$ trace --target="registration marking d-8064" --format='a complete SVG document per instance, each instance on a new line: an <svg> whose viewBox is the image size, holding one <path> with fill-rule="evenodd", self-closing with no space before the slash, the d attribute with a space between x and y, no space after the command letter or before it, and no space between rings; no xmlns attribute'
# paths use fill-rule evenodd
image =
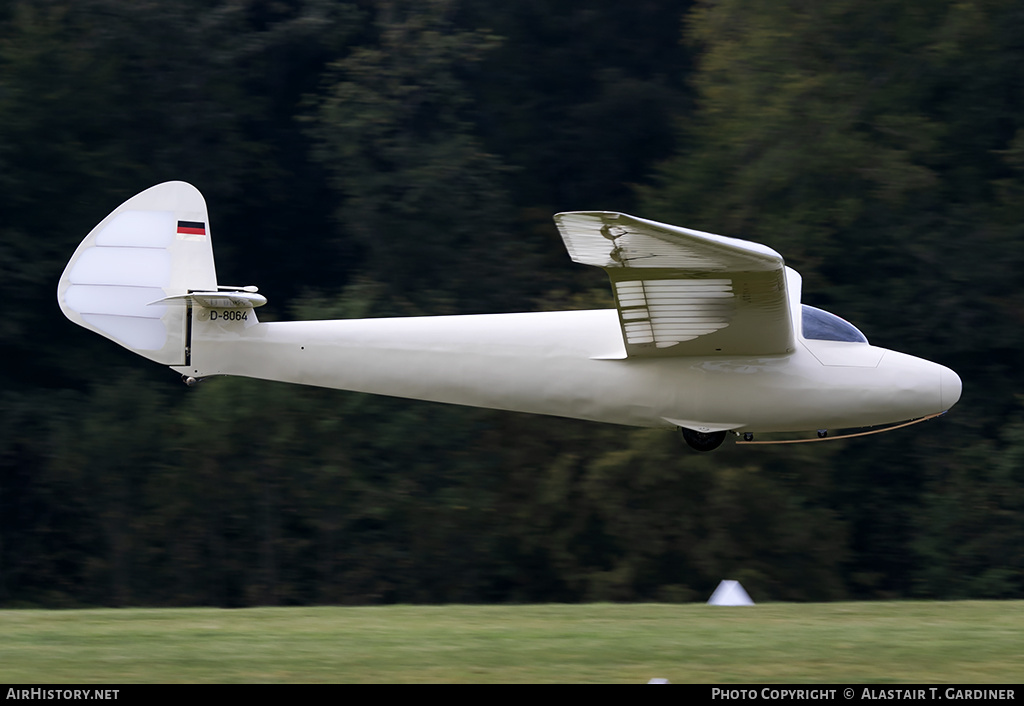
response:
<svg viewBox="0 0 1024 706"><path fill-rule="evenodd" d="M248 310L228 309L223 310L210 310L209 321L248 321Z"/></svg>

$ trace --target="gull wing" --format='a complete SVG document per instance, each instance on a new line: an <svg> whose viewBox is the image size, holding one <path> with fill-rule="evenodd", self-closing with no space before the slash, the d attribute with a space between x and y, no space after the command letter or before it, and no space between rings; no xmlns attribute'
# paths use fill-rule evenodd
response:
<svg viewBox="0 0 1024 706"><path fill-rule="evenodd" d="M553 217L573 261L604 268L610 277L628 356L759 355L786 354L794 349L794 326L791 311L791 294L799 295L799 275L785 267L782 256L764 245L660 223L615 212L564 212ZM793 281L793 292L787 293L787 269Z"/></svg>

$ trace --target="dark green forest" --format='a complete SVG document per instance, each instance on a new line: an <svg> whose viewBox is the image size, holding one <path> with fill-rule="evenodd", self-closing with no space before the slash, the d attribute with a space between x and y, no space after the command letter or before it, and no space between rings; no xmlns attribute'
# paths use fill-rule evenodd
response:
<svg viewBox="0 0 1024 706"><path fill-rule="evenodd" d="M897 598L1024 598L1024 5L1015 0L838 0L834 2L463 0L0 0L0 347L0 606L251 605L705 600L722 578L739 579L755 600L812 601ZM804 276L804 300L853 321L873 343L948 365L963 378L964 396L948 416L912 428L862 439L792 446L732 447L697 455L670 432L463 408L232 378L186 388L176 375L66 321L56 303L56 282L77 244L108 212L139 191L172 178L194 183L208 200L220 282L257 285L270 301L261 319L369 317L606 307L613 303L603 272L571 263L550 217L564 210L612 210L769 244Z"/></svg>

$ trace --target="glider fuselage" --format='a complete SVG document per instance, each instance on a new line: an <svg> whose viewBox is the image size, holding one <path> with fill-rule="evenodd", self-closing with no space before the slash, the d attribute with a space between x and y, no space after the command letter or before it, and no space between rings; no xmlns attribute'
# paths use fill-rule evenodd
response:
<svg viewBox="0 0 1024 706"><path fill-rule="evenodd" d="M254 287L223 286L217 281L206 202L194 185L167 181L125 201L83 238L57 284L57 301L68 319L184 376L186 381L219 375L235 375L415 399L647 427L679 427L690 446L707 451L720 443L726 432L801 431L883 425L926 417L948 410L960 396L960 380L951 370L935 363L873 346L850 322L801 302L801 278L775 251L764 245L612 212L565 212L553 217L572 260L606 270L616 309L512 314L259 323L255 310L267 301Z"/></svg>
<svg viewBox="0 0 1024 706"><path fill-rule="evenodd" d="M959 395L959 378L939 364L861 343L800 340L791 354L751 357L627 357L616 310L263 323L226 318L197 307L193 323L190 366L171 366L186 376L234 375L424 400L646 427L687 427L702 431L795 431L818 428L844 428L882 424L930 415L947 409Z"/></svg>

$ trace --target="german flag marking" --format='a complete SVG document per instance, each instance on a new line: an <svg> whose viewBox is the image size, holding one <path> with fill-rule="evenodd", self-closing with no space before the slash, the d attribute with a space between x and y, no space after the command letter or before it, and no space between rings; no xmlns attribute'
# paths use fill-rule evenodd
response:
<svg viewBox="0 0 1024 706"><path fill-rule="evenodd" d="M204 222L182 221L177 221L177 233L181 234L200 235L206 235L206 226Z"/></svg>

